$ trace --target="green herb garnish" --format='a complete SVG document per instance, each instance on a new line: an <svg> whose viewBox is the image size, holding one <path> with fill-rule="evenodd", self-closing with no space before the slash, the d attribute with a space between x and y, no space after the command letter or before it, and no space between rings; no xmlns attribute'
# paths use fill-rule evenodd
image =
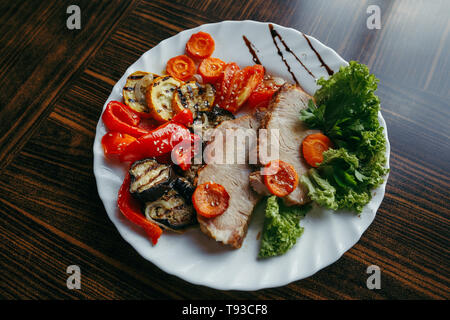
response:
<svg viewBox="0 0 450 320"><path fill-rule="evenodd" d="M377 88L378 79L370 73L368 67L352 60L348 66L342 68L328 79L321 78L317 82L321 87L314 95L315 104L311 99L307 109L301 111L300 119L304 121L311 129L319 129L331 139L336 148L324 152L324 160L317 169L312 169L299 180L307 186L310 198L320 205L334 210L341 209L348 209L360 213L364 206L371 200L371 190L382 183L385 175L389 170L385 168L386 160L385 155L386 141L381 127L378 120L378 112L380 108L380 103L378 98L374 93Z"/></svg>
<svg viewBox="0 0 450 320"><path fill-rule="evenodd" d="M301 206L287 207L275 196L271 196L266 199L265 219L260 249L258 256L260 258L266 258L283 254L296 244L296 242L303 232L303 227L301 227L299 223L311 206Z"/></svg>

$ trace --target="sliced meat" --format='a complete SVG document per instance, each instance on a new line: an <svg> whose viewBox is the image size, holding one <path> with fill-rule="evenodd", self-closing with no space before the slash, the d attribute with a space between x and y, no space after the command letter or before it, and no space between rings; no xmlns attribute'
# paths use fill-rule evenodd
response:
<svg viewBox="0 0 450 320"><path fill-rule="evenodd" d="M206 139L210 136L210 132L224 121L231 120L235 119L234 115L228 111L218 107L219 106L215 106L209 111L200 111L197 118L194 122L193 129L195 133L200 135ZM204 165L202 164L196 164L195 161L188 170L182 170L177 166L174 167L175 171L181 176L187 179L191 183L195 186L195 182L197 175L198 170ZM204 149L207 143L204 141L202 150Z"/></svg>
<svg viewBox="0 0 450 320"><path fill-rule="evenodd" d="M307 172L309 167L303 158L300 148L302 142L305 137L310 134L320 132L317 130L311 130L299 119L300 111L308 107L308 101L313 98L296 85L284 84L274 96L270 104L261 121L261 129L267 129L267 139L262 139L260 134L258 141L258 159L262 167L272 160L279 159L293 165L299 177ZM301 205L309 201L306 188L300 183L295 190L290 194L283 198L286 205ZM272 143L278 143L279 149L279 154L270 154L271 146ZM275 132L270 130L278 130L279 135L277 139Z"/></svg>
<svg viewBox="0 0 450 320"><path fill-rule="evenodd" d="M268 196L271 195L271 194L265 184L259 170L258 171L251 172L249 177L250 185L253 190L260 195L264 196Z"/></svg>
<svg viewBox="0 0 450 320"><path fill-rule="evenodd" d="M223 214L214 218L205 218L199 215L197 217L201 230L210 237L225 244L230 245L235 248L240 248L246 235L249 221L254 207L260 198L250 187L249 181L249 177L251 170L247 163L249 150L253 150L256 143L256 135L259 124L253 116L244 116L233 120L225 121L216 128L216 134L205 150L205 160L207 164L198 171L197 185L207 182L213 182L222 185L226 190L230 196L229 206ZM250 135L252 131L254 135L254 140L250 139L245 147L238 143L232 155L235 160L239 158L245 158L244 163L221 164L219 160L212 161L214 157L207 150L221 150L225 156L231 142L228 138L226 145L224 142L227 129L231 129L233 133L237 133L240 128Z"/></svg>

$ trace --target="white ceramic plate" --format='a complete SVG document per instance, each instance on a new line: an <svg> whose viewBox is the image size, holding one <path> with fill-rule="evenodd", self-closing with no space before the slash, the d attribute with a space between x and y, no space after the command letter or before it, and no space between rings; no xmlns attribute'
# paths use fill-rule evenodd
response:
<svg viewBox="0 0 450 320"><path fill-rule="evenodd" d="M198 229L192 229L183 234L164 232L156 246L152 246L142 229L127 221L120 213L117 207L117 194L125 174L125 168L119 164L107 160L104 156L100 141L106 130L102 120L98 122L94 146L94 170L99 194L108 215L124 239L132 245L141 255L164 271L177 276L189 282L223 290L254 290L285 285L291 282L305 278L336 261L357 242L373 220L384 195L386 182L374 191L374 196L359 217L349 212L334 213L330 211L317 208L310 212L301 224L305 228L303 234L294 247L283 256L262 260L257 259L260 242L257 237L263 226L263 211L258 209L253 215L245 241L239 250L232 250L208 238ZM276 75L293 82L290 74L278 55L269 32L268 24L251 21L226 21L219 23L209 24L185 31L165 40L144 54L133 64L129 67L114 87L104 106L111 100L122 100L122 89L129 74L139 70L162 74L167 60L174 56L184 53L185 45L191 34L201 31L209 32L216 41L216 48L213 55L225 61L234 61L242 67L253 64L252 58L242 38L243 34L259 49L258 56L269 74ZM327 76L326 71L299 31L273 24L275 28L290 47L316 77ZM313 46L332 70L338 71L339 66L348 64L336 52L310 37ZM314 79L299 65L289 53L284 54L303 88L312 95L317 88ZM389 163L390 146L388 141L386 155ZM380 112L379 117L381 125L386 127Z"/></svg>

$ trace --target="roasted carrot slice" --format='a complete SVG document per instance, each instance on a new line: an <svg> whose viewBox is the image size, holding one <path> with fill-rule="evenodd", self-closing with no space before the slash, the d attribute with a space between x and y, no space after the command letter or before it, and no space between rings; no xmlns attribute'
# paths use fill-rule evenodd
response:
<svg viewBox="0 0 450 320"><path fill-rule="evenodd" d="M167 63L166 69L167 73L173 77L179 79L177 80L185 81L189 79L194 75L196 70L195 63L191 58L185 55L180 55L170 59Z"/></svg>
<svg viewBox="0 0 450 320"><path fill-rule="evenodd" d="M294 191L298 184L298 176L296 171L292 165L281 160L272 160L265 166L263 172L264 182L270 193L271 193L279 197L283 197L289 194Z"/></svg>
<svg viewBox="0 0 450 320"><path fill-rule="evenodd" d="M215 43L211 35L207 33L203 32L199 32L192 35L188 41L186 45L186 50L187 54L196 59L203 59L211 56L214 51L215 47Z"/></svg>
<svg viewBox="0 0 450 320"><path fill-rule="evenodd" d="M203 81L206 83L214 83L221 79L221 74L226 64L225 62L217 58L209 57L201 61L201 63L198 68L198 72L202 77Z"/></svg>
<svg viewBox="0 0 450 320"><path fill-rule="evenodd" d="M323 160L323 152L329 149L333 145L328 137L321 133L309 134L303 141L302 144L302 148L303 156L306 162L313 167L318 167Z"/></svg>
<svg viewBox="0 0 450 320"><path fill-rule="evenodd" d="M229 205L229 200L230 196L226 190L222 185L216 183L208 182L200 185L196 188L192 196L192 202L197 213L202 216L206 218L212 218L220 215L225 212Z"/></svg>

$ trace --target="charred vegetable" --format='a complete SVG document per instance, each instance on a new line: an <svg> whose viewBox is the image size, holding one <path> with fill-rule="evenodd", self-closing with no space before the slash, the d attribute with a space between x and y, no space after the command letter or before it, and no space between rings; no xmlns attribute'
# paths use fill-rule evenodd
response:
<svg viewBox="0 0 450 320"><path fill-rule="evenodd" d="M227 120L231 120L235 119L235 116L230 112L217 106L215 106L208 112L206 112L207 117L214 127L218 125L222 122Z"/></svg>
<svg viewBox="0 0 450 320"><path fill-rule="evenodd" d="M189 204L191 201L192 195L195 189L195 188L192 183L187 180L187 179L182 177L178 177L178 178L174 180L173 187L180 195L184 197L184 198Z"/></svg>
<svg viewBox="0 0 450 320"><path fill-rule="evenodd" d="M145 96L147 89L153 81L158 76L154 74L140 71L137 71L128 76L126 83L123 90L124 103L130 107L130 108L144 116L145 115L150 116L150 111L147 105Z"/></svg>
<svg viewBox="0 0 450 320"><path fill-rule="evenodd" d="M131 177L130 192L132 195L142 201L152 201L158 198L168 190L170 189L175 176L173 171L170 165L162 164L153 159L146 159L134 162L129 171Z"/></svg>
<svg viewBox="0 0 450 320"><path fill-rule="evenodd" d="M195 189L195 182L197 175L198 170L204 165L200 164L192 164L188 170L182 170L176 166L173 168L175 169L177 174L178 174L184 178L190 183L192 184Z"/></svg>
<svg viewBox="0 0 450 320"><path fill-rule="evenodd" d="M156 120L160 122L165 122L170 120L178 112L174 112L172 105L172 101L176 88L183 84L182 82L170 76L165 76L156 78L146 92L146 101L150 110L151 116Z"/></svg>
<svg viewBox="0 0 450 320"><path fill-rule="evenodd" d="M177 231L191 225L196 224L196 216L192 205L188 204L184 197L179 194L175 189L171 189L155 201L146 203L145 210L145 214L146 218L154 222L162 227L173 231Z"/></svg>
<svg viewBox="0 0 450 320"><path fill-rule="evenodd" d="M234 115L230 112L215 105L212 109L206 112L200 112L198 118L194 124L194 128L199 131L198 126L201 125L201 129L203 136L208 129L212 129L218 126L222 122L227 120L231 120L235 119Z"/></svg>
<svg viewBox="0 0 450 320"><path fill-rule="evenodd" d="M172 107L175 113L179 112L188 107L192 112L195 120L198 114L198 112L211 110L214 102L215 95L215 91L214 87L210 84L202 85L194 81L190 81L179 87L174 94L172 103Z"/></svg>

